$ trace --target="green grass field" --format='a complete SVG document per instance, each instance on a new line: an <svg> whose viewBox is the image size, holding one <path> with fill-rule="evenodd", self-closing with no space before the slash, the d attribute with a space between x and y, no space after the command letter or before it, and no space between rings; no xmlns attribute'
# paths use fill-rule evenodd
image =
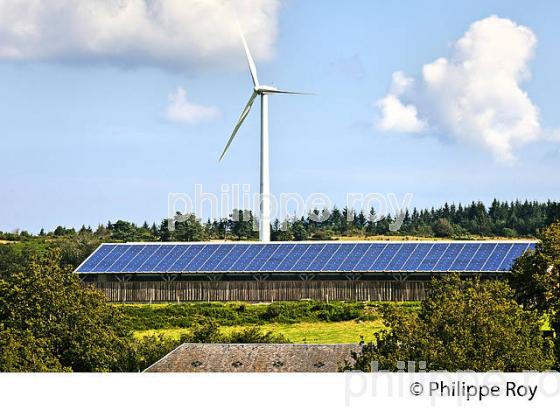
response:
<svg viewBox="0 0 560 410"><path fill-rule="evenodd" d="M386 303L333 302L329 304L306 301L298 302L278 302L271 304L220 303L216 302L206 303L163 304L145 305L119 305L126 321L136 337L159 335L179 339L181 335L189 332L197 317L211 318L218 324L223 335L227 336L234 332L238 332L249 327L257 326L264 332L271 332L275 335L282 335L293 343L327 344L346 343L359 343L362 337L367 342L372 341L374 333L384 328L379 308ZM399 306L412 315L420 309L420 302L389 302ZM550 327L546 316L542 318L541 329L547 331Z"/></svg>
<svg viewBox="0 0 560 410"><path fill-rule="evenodd" d="M259 327L264 331L271 331L275 334L281 334L294 343L325 344L348 343L359 343L361 336L367 341L371 341L375 332L383 328L381 320L373 321L313 322L314 323L305 322L290 324L272 323L265 324ZM163 335L174 338L179 339L180 335L189 329L179 328L163 329L139 331L134 332L135 336L140 337L150 335ZM227 335L232 332L242 330L245 326L220 326L221 332Z"/></svg>

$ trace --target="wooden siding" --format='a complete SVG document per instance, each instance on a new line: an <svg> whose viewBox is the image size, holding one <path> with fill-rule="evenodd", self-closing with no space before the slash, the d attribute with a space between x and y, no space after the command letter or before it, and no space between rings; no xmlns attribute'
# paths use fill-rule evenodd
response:
<svg viewBox="0 0 560 410"><path fill-rule="evenodd" d="M339 280L327 281L323 280L305 281L299 281L173 281L169 282L161 281L97 282L89 284L101 291L113 302L148 303L169 302L206 301L236 301L259 302L285 301L307 299L326 301L343 300L378 301L411 301L425 299L425 282L419 281L391 281Z"/></svg>

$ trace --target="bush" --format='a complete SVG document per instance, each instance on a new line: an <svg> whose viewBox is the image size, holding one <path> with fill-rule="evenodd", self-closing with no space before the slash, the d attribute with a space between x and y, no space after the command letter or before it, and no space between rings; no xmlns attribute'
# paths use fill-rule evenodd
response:
<svg viewBox="0 0 560 410"><path fill-rule="evenodd" d="M179 341L182 343L291 343L282 335L276 335L272 332L264 332L257 326L250 327L233 333L229 335L225 335L221 333L217 322L210 318L199 317L190 332L182 334Z"/></svg>
<svg viewBox="0 0 560 410"><path fill-rule="evenodd" d="M281 302L273 303L267 306L266 310L259 316L261 320L265 321L283 323L295 323L311 319L314 316L312 310L314 303L312 302L301 302L297 303Z"/></svg>
<svg viewBox="0 0 560 410"><path fill-rule="evenodd" d="M515 298L522 305L536 310L550 317L550 324L555 333L557 368L560 368L560 222L556 222L543 230L539 237L540 241L536 246L535 251L526 253L515 262L511 272L507 277L509 283L515 291Z"/></svg>
<svg viewBox="0 0 560 410"><path fill-rule="evenodd" d="M178 346L179 342L175 339L160 335L155 336L146 336L139 339L131 339L128 345L127 354L123 356L123 361L120 366L122 371L135 372L141 372L159 360Z"/></svg>
<svg viewBox="0 0 560 410"><path fill-rule="evenodd" d="M22 362L15 362L3 354L2 370L12 370L18 368L22 371L52 370L99 371L121 370L122 356L127 350L127 338L131 335L121 323L121 318L112 306L107 304L104 295L90 288L82 287L77 276L69 270L60 267L60 255L50 250L46 256L38 260L32 260L25 271L12 273L4 280L0 280L0 321L4 331L2 337L5 348L23 357ZM32 362L27 360L28 352L38 351Z"/></svg>
<svg viewBox="0 0 560 410"><path fill-rule="evenodd" d="M315 306L317 311L317 316L321 321L332 322L344 321L353 320L361 317L363 312L363 306L356 304L328 304L323 304Z"/></svg>
<svg viewBox="0 0 560 410"><path fill-rule="evenodd" d="M435 223L432 228L435 235L435 236L440 237L449 237L453 236L454 232L453 226L451 224L448 219L443 218L439 218Z"/></svg>
<svg viewBox="0 0 560 410"><path fill-rule="evenodd" d="M0 371L5 372L37 372L60 371L67 371L71 369L62 366L59 360L54 355L49 348L47 340L35 338L30 330L23 331L12 329L0 329Z"/></svg>
<svg viewBox="0 0 560 410"><path fill-rule="evenodd" d="M378 362L379 369L396 371L398 361L426 362L428 370L462 371L467 370L482 372L491 370L512 372L528 370L539 371L550 369L554 363L550 340L544 338L540 329L540 317L534 312L525 310L513 300L513 292L505 283L497 281L463 280L454 275L447 278L432 281L427 299L423 302L417 315L407 314L400 309L388 306L384 310L384 319L387 329L376 334L374 342L364 345L361 353L353 355L356 363L346 368L370 371L372 362Z"/></svg>
<svg viewBox="0 0 560 410"><path fill-rule="evenodd" d="M264 332L257 326L254 326L240 331L234 332L227 338L227 343L291 343L284 335L277 335L270 331Z"/></svg>

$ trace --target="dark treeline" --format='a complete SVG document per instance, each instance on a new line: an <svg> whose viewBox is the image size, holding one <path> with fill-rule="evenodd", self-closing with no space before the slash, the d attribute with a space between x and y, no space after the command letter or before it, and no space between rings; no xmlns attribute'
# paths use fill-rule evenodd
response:
<svg viewBox="0 0 560 410"><path fill-rule="evenodd" d="M537 235L540 229L560 219L560 202L531 202L527 201L501 202L495 199L489 207L480 202L473 202L468 205L445 204L439 208L406 211L400 218L402 222L401 228L394 232L391 228L398 218L390 215L378 216L373 208L368 212L358 212L347 209L317 210L311 211L306 217L294 218L283 221L275 220L272 227L272 240L326 240L344 236L374 236L385 235L452 238L491 237L531 237ZM258 238L257 224L251 212L235 210L228 218L204 222L193 215L182 216L171 225L174 229L169 229L168 220L164 220L158 225L145 223L141 226L125 221L109 222L94 229L84 226L78 230L59 226L52 232L41 231L37 236L24 231L12 233L0 233L0 239L23 242L27 239L36 238L81 238L83 242L92 243L107 241L125 242L136 241L196 241L220 239L239 240L253 240Z"/></svg>

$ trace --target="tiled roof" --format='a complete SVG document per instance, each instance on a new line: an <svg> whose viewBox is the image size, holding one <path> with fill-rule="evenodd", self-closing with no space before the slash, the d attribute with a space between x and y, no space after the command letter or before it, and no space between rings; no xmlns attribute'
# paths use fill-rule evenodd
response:
<svg viewBox="0 0 560 410"><path fill-rule="evenodd" d="M183 344L148 368L146 372L339 372L345 361L352 362L351 352L359 349L358 345L348 344L217 344Z"/></svg>

